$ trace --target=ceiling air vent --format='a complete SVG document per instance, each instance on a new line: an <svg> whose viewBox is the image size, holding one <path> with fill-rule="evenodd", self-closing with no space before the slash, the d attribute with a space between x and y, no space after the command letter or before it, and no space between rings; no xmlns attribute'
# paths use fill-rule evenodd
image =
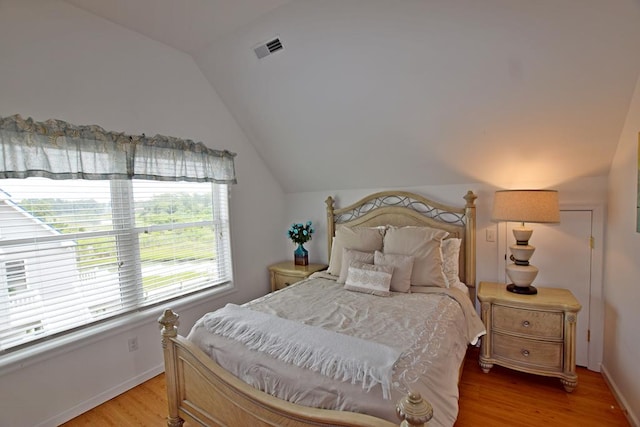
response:
<svg viewBox="0 0 640 427"><path fill-rule="evenodd" d="M259 59L261 59L271 54L283 49L283 46L279 38L275 38L254 48L254 51Z"/></svg>

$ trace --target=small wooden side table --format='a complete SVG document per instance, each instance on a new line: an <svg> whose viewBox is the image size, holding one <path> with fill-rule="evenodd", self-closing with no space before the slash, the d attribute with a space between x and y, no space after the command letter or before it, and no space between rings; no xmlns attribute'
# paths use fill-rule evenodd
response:
<svg viewBox="0 0 640 427"><path fill-rule="evenodd" d="M580 304L569 290L554 288L538 288L538 295L521 295L506 291L506 284L485 282L480 282L477 295L481 305L481 314L487 333L483 338L479 363L485 374L496 364L513 369L539 375L559 377L567 393L573 391L578 383L575 363L577 314L581 308Z"/></svg>
<svg viewBox="0 0 640 427"><path fill-rule="evenodd" d="M329 265L323 264L309 264L305 266L295 265L293 261L286 261L284 262L277 263L268 267L270 274L271 292L275 291L307 278L315 272L327 269Z"/></svg>

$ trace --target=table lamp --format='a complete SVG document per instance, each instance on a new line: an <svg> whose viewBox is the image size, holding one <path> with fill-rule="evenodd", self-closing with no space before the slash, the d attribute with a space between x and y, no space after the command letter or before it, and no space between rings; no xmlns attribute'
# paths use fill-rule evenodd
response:
<svg viewBox="0 0 640 427"><path fill-rule="evenodd" d="M532 295L537 293L537 289L531 285L538 273L538 268L530 264L529 260L535 251L535 247L527 244L534 230L525 226L525 223L560 223L560 215L558 197L558 192L554 190L504 190L495 192L492 217L493 221L505 221L520 222L522 226L512 229L517 244L510 246L511 255L509 260L514 261L506 267L506 272L512 283L507 286L508 291L520 294Z"/></svg>

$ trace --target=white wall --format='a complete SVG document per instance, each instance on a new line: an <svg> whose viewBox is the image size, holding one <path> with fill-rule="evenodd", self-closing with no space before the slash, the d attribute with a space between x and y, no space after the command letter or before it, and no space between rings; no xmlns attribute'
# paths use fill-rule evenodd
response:
<svg viewBox="0 0 640 427"><path fill-rule="evenodd" d="M189 56L59 1L35 0L0 0L0 116L18 114L38 120L56 118L80 125L96 124L110 130L136 134L162 134L202 141L210 147L227 149L238 153L236 160L238 184L232 187L230 208L235 280L235 289L223 297L205 299L180 308L182 333L186 333L195 320L205 312L229 302L243 302L264 294L269 288L266 266L281 257L271 249L281 243L283 237L273 230L280 229L284 210L283 193L218 96ZM54 426L162 371L162 358L158 328L155 321L161 310L157 309L146 316L142 315L125 330L108 333L105 338L91 338L50 352L45 356L0 372L0 426ZM138 336L139 350L129 354L126 339Z"/></svg>
<svg viewBox="0 0 640 427"><path fill-rule="evenodd" d="M640 80L639 78L635 92L618 145L609 177L609 195L606 244L605 251L605 335L603 372L625 403L635 426L640 426L640 371L638 364L640 357L640 343L638 329L640 322L640 311L638 307L640 300L640 234L636 232L636 214L638 187L638 134L640 130Z"/></svg>

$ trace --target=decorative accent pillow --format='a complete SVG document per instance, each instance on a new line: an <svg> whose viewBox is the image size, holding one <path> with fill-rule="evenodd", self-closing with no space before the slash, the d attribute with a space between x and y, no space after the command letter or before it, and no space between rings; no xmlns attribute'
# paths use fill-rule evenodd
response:
<svg viewBox="0 0 640 427"><path fill-rule="evenodd" d="M354 249L343 249L341 269L339 277L336 283L344 284L348 273L348 269L352 261L360 262L368 264L374 264L374 252L366 252L358 251Z"/></svg>
<svg viewBox="0 0 640 427"><path fill-rule="evenodd" d="M407 227L389 227L386 232L384 238L384 253L411 255L414 257L414 262L411 277L411 286L430 286L447 287L447 282L443 270L443 265L441 247L442 240L449 234L446 231L428 227L405 226Z"/></svg>
<svg viewBox="0 0 640 427"><path fill-rule="evenodd" d="M393 270L390 287L390 291L409 293L411 282L411 276L413 268L414 260L413 256L397 254L389 254L376 251L374 257L374 265L388 265L393 266Z"/></svg>
<svg viewBox="0 0 640 427"><path fill-rule="evenodd" d="M365 252L373 252L376 250L382 250L383 239L384 235L384 228L374 227L353 227L339 226L336 231L333 241L329 266L327 272L335 276L339 276L341 271L343 248L359 250Z"/></svg>
<svg viewBox="0 0 640 427"><path fill-rule="evenodd" d="M443 269L447 282L447 287L451 287L460 281L459 276L459 253L461 245L461 239L457 238L449 238L443 240L441 246L443 258Z"/></svg>
<svg viewBox="0 0 640 427"><path fill-rule="evenodd" d="M347 276L344 288L347 290L365 293L380 296L390 296L389 290L392 276L393 266L388 266L368 264L353 261L348 268Z"/></svg>

